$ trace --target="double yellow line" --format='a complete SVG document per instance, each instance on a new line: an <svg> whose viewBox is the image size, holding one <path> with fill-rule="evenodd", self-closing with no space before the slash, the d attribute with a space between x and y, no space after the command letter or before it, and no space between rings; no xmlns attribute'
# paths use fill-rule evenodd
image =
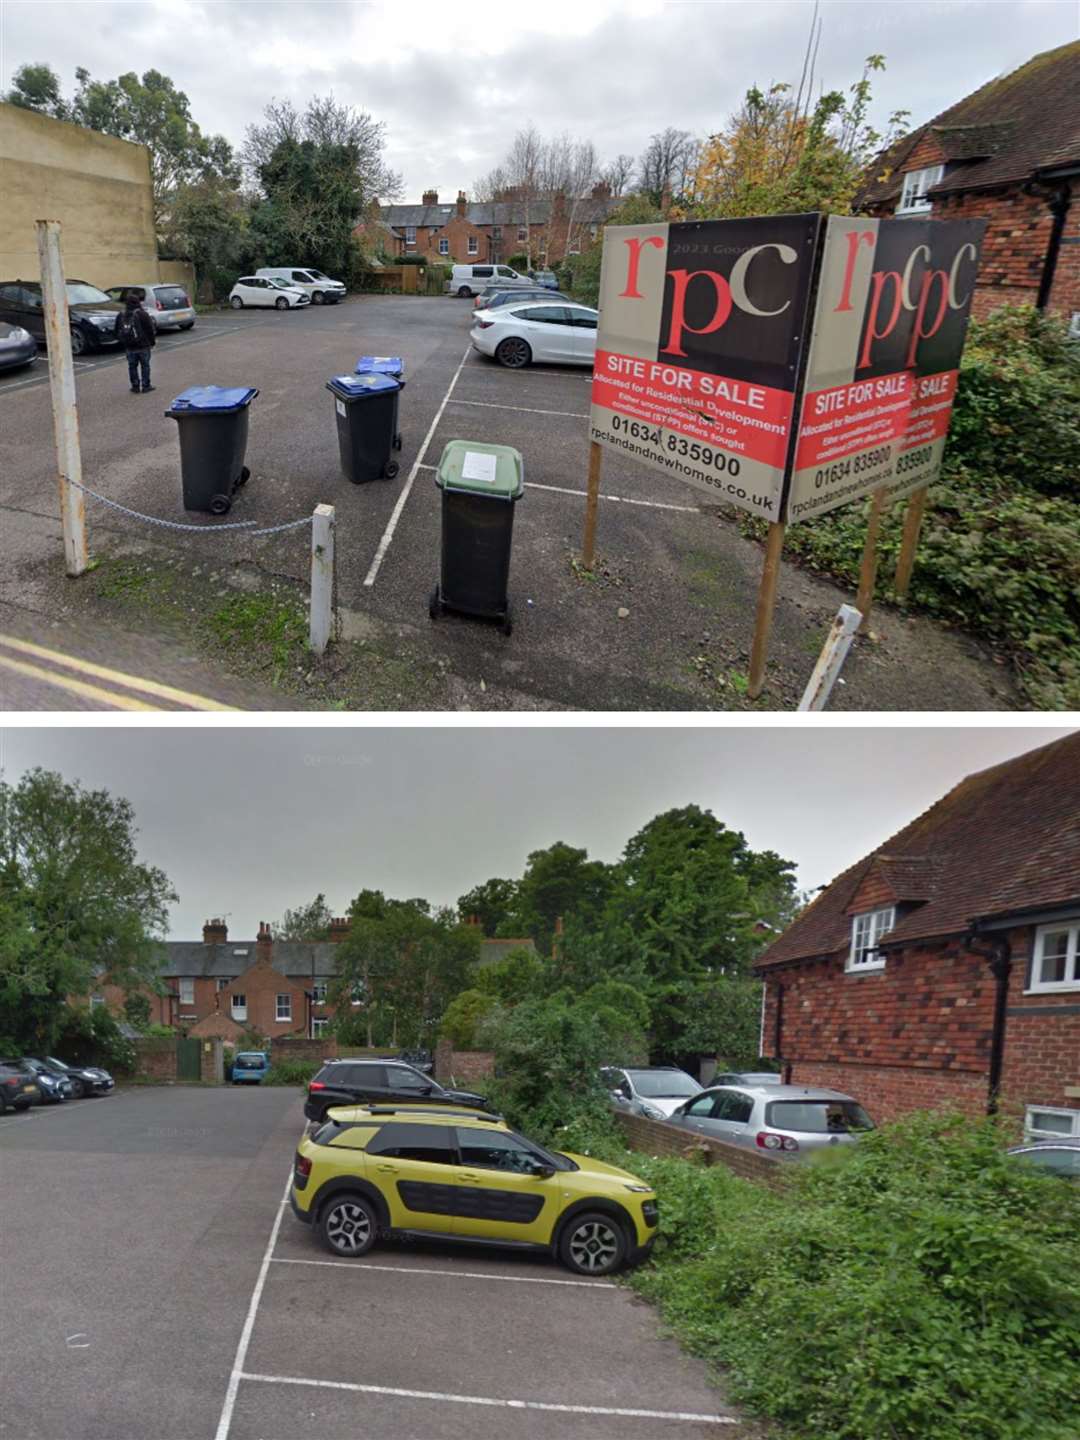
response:
<svg viewBox="0 0 1080 1440"><path fill-rule="evenodd" d="M140 677L134 676L4 634L0 633L0 671L6 670L41 682L109 709L147 712L167 710L232 711L234 707Z"/></svg>

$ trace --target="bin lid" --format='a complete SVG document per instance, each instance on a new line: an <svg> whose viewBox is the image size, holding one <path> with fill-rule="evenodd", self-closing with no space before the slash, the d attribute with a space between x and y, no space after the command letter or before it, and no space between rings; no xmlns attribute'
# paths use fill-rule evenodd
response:
<svg viewBox="0 0 1080 1440"><path fill-rule="evenodd" d="M359 357L355 367L355 374L373 373L401 377L404 372L404 363L402 357L390 356L382 356L364 355Z"/></svg>
<svg viewBox="0 0 1080 1440"><path fill-rule="evenodd" d="M190 387L174 399L170 408L172 412L212 412L235 411L248 404L260 392L254 387L224 387L211 385Z"/></svg>
<svg viewBox="0 0 1080 1440"><path fill-rule="evenodd" d="M327 388L346 399L355 400L395 391L401 388L397 381L388 375L367 373L365 374L339 375L331 378L327 383Z"/></svg>
<svg viewBox="0 0 1080 1440"><path fill-rule="evenodd" d="M510 446L463 440L454 440L447 443L439 462L436 483L445 490L487 495L506 500L516 500L523 492L523 460L519 451Z"/></svg>

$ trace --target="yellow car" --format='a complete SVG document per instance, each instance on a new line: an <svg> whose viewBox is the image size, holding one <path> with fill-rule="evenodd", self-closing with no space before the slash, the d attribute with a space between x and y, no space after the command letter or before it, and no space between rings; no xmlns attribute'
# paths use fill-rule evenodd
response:
<svg viewBox="0 0 1080 1440"><path fill-rule="evenodd" d="M655 1239L658 1215L655 1191L630 1173L581 1155L554 1153L512 1131L498 1115L447 1108L372 1105L334 1108L323 1125L314 1127L297 1148L290 1198L295 1217L316 1229L324 1245L336 1256L354 1258L366 1253L380 1235L408 1235L549 1251L571 1270L594 1278L645 1259Z"/></svg>

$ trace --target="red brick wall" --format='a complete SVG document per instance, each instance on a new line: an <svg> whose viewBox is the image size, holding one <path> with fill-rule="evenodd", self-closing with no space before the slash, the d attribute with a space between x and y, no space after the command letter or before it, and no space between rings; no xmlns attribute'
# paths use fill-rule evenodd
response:
<svg viewBox="0 0 1080 1440"><path fill-rule="evenodd" d="M306 1001L303 987L291 982L272 967L268 961L259 960L229 986L219 993L220 1011L231 1018L232 997L234 993L243 994L246 1000L247 1012L246 1020L239 1022L242 1028L252 1030L270 1038L291 1033L304 1034L307 1022ZM276 995L288 993L292 995L292 1019L280 1022L276 1020Z"/></svg>
<svg viewBox="0 0 1080 1440"><path fill-rule="evenodd" d="M877 1125L896 1119L914 1110L939 1108L957 1110L975 1117L986 1113L987 1083L985 1074L841 1063L821 1063L801 1060L793 1063L791 1078L793 1084L831 1088L847 1093L863 1105Z"/></svg>
<svg viewBox="0 0 1080 1440"><path fill-rule="evenodd" d="M1001 1098L1002 1110L1020 1114L1027 1105L1042 1105L1057 1108L1080 1109L1080 992L1024 994L1028 973L1028 961L1034 941L1034 930L1027 929L1011 933L1013 964L1010 980Z"/></svg>
<svg viewBox="0 0 1080 1440"><path fill-rule="evenodd" d="M1080 311L1080 181L1073 181L1071 189L1071 204L1065 223L1049 300L1048 308L1068 318Z"/></svg>
<svg viewBox="0 0 1080 1440"><path fill-rule="evenodd" d="M339 1051L336 1040L331 1035L313 1039L298 1037L279 1036L271 1039L270 1051L272 1064L287 1063L291 1061L304 1061L319 1062L338 1057ZM353 1055L354 1051L350 1049L349 1054Z"/></svg>
<svg viewBox="0 0 1080 1440"><path fill-rule="evenodd" d="M767 1160L751 1150L695 1135L671 1125L613 1110L614 1118L626 1134L627 1143L631 1149L656 1156L686 1158L695 1151L703 1150L708 1163L719 1163L746 1179L778 1188L786 1183L790 1170L788 1163Z"/></svg>
<svg viewBox="0 0 1080 1440"><path fill-rule="evenodd" d="M135 1041L136 1059L135 1072L136 1076L166 1081L175 1081L177 1074L176 1040L155 1038Z"/></svg>

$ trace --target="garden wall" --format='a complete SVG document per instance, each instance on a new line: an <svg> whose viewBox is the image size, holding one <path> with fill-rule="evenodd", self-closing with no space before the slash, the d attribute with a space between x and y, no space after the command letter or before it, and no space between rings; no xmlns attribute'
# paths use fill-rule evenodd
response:
<svg viewBox="0 0 1080 1440"><path fill-rule="evenodd" d="M791 1167L789 1162L767 1160L752 1151L694 1134L671 1125L613 1110L614 1118L621 1128L631 1149L655 1156L670 1156L674 1158L688 1158L694 1152L703 1150L706 1164L722 1164L743 1178L778 1189L785 1187Z"/></svg>

